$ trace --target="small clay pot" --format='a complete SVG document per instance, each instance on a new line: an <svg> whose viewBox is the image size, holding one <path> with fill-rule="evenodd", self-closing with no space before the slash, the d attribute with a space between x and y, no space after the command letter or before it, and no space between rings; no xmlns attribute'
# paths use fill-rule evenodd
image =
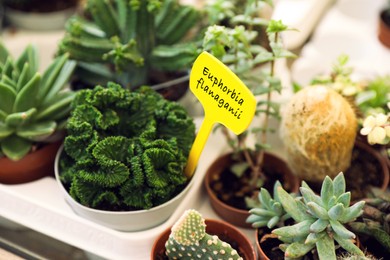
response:
<svg viewBox="0 0 390 260"><path fill-rule="evenodd" d="M253 260L257 259L255 250L251 242L243 233L233 226L223 221L212 219L205 219L206 227L206 232L209 234L216 235L222 240L231 244L234 244L230 241L233 241L238 247L236 249L240 255L246 260ZM162 233L158 236L154 243L152 247L151 256L151 260L160 260L165 259L161 256L165 256L165 244L168 239L171 232L171 228L168 228Z"/></svg>
<svg viewBox="0 0 390 260"><path fill-rule="evenodd" d="M390 23L389 25L390 19L390 15L387 14L386 10L382 10L380 13L379 19L378 32L378 38L381 43L388 48L390 48Z"/></svg>
<svg viewBox="0 0 390 260"><path fill-rule="evenodd" d="M5 157L0 158L0 183L7 184L19 184L33 181L41 178L47 176L54 176L54 163L57 151L62 143L62 141L59 141L42 146L41 148L35 151L28 154L19 161L13 161Z"/></svg>
<svg viewBox="0 0 390 260"><path fill-rule="evenodd" d="M234 162L231 158L232 154L229 153L216 159L212 165L208 169L204 181L205 185L210 201L212 207L217 214L223 219L232 224L236 226L247 228L252 228L250 223L247 223L246 220L250 214L249 214L248 210L239 209L231 206L227 204L220 200L210 186L212 181L216 175L220 175L224 169L230 166ZM281 172L282 172L284 177L280 180L283 186L288 186L291 192L298 192L299 186L300 185L299 180L292 172L284 161L276 156L269 153L264 153L264 162L268 167L276 169Z"/></svg>

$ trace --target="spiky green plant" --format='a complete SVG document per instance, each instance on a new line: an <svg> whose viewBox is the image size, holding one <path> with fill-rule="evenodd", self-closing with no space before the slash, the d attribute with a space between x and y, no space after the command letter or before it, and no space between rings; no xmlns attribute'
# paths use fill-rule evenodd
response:
<svg viewBox="0 0 390 260"><path fill-rule="evenodd" d="M249 223L252 223L253 228L257 228L267 226L270 230L276 226L278 227L283 226L285 221L291 217L284 209L277 193L277 188L281 187L281 183L277 180L274 185L274 191L273 189L274 198L272 198L269 192L265 188L261 188L258 195L259 203L258 207L255 207L249 210L250 216L245 220Z"/></svg>
<svg viewBox="0 0 390 260"><path fill-rule="evenodd" d="M36 48L31 45L27 46L18 58L14 60L4 45L0 43L0 124L0 142L1 150L0 155L4 155L10 159L15 161L19 160L32 150L34 144L47 142L50 137L57 131L63 129L70 110L70 104L74 96L73 92L67 89L64 89L75 67L75 62L68 60L69 54L64 54L56 58L42 74L38 72L38 54Z"/></svg>
<svg viewBox="0 0 390 260"><path fill-rule="evenodd" d="M67 135L64 142L64 153L60 160L61 180L69 190L70 195L77 201L86 206L106 210L129 210L146 209L162 204L170 199L183 189L188 182L183 172L195 134L195 126L192 119L181 105L176 102L168 101L154 91L147 87L142 87L134 91L123 89L119 84L109 83L106 87L97 86L93 89L86 89L78 92L72 104L72 111L67 126Z"/></svg>
<svg viewBox="0 0 390 260"><path fill-rule="evenodd" d="M316 248L320 259L329 260L336 259L335 246L335 242L349 252L362 256L365 254L352 242L356 236L344 226L353 221L363 213L362 209L365 203L364 201L360 201L350 206L350 200L351 196L350 192L345 192L346 186L343 173L339 173L332 181L327 175L323 182L320 196L314 193L307 184L303 181L300 190L302 197L296 199L281 187L277 188L277 195L285 210L294 220L296 224L275 229L271 232L277 235L280 240L284 242L281 246L286 258L297 258L304 255L314 248Z"/></svg>
<svg viewBox="0 0 390 260"><path fill-rule="evenodd" d="M218 236L206 233L206 226L205 221L199 212L193 209L191 209L186 211L174 225L171 230L171 233L165 245L166 249L166 255L171 259L244 259L239 256L236 250L231 247L231 245L219 239Z"/></svg>
<svg viewBox="0 0 390 260"><path fill-rule="evenodd" d="M71 58L78 61L76 74L83 80L94 85L99 84L105 84L111 80L131 88L151 83L151 78L155 70L166 71L182 71L190 68L192 63L199 54L198 45L195 39L196 33L190 38L189 33L200 21L200 12L193 7L181 5L177 0L111 0L88 0L84 12L90 16L76 16L67 21L66 34L59 44L59 53L69 52Z"/></svg>

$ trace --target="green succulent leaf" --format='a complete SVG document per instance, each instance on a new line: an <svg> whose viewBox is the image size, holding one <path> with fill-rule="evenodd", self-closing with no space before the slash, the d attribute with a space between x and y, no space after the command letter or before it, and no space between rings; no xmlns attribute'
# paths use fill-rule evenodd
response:
<svg viewBox="0 0 390 260"><path fill-rule="evenodd" d="M334 194L333 182L329 176L326 176L324 180L323 181L321 191L321 198L323 202L322 206L328 207L328 204L330 199Z"/></svg>
<svg viewBox="0 0 390 260"><path fill-rule="evenodd" d="M338 236L345 239L352 239L356 237L354 233L345 228L339 221L337 221L330 219L329 221L334 232L337 233Z"/></svg>
<svg viewBox="0 0 390 260"><path fill-rule="evenodd" d="M61 79L61 83L65 83L68 79L71 73L75 66L75 61L72 61L73 66L72 70L68 71L63 70L63 68L66 63L70 54L66 53L56 58L49 66L45 71L42 76L41 83L38 93L38 100L42 102L44 98L49 99L61 89L63 85L54 84L60 79ZM60 73L63 74L65 72L66 76L64 80L59 77ZM49 96L47 95L51 92Z"/></svg>
<svg viewBox="0 0 390 260"><path fill-rule="evenodd" d="M329 209L328 214L331 220L337 220L343 215L344 211L344 205L341 203L337 203L337 204L333 206L333 207Z"/></svg>
<svg viewBox="0 0 390 260"><path fill-rule="evenodd" d="M302 237L300 236L308 235L310 231L310 225L314 222L311 220L305 220L290 226L286 226L275 229L271 232L279 236L284 237L293 237L291 238L298 237Z"/></svg>
<svg viewBox="0 0 390 260"><path fill-rule="evenodd" d="M39 66L39 62L38 53L36 47L32 45L28 45L24 50L15 63L18 70L20 72L22 71L25 64L26 63L30 64L29 65L29 69L28 78L32 78L34 75L38 70Z"/></svg>
<svg viewBox="0 0 390 260"><path fill-rule="evenodd" d="M32 108L28 110L27 111L9 114L5 119L5 124L10 127L14 127L14 128L22 126L29 123L29 120L30 122L35 114L36 114L37 110L36 108Z"/></svg>
<svg viewBox="0 0 390 260"><path fill-rule="evenodd" d="M344 175L341 171L334 179L333 182L334 196L336 196L336 198L340 196L344 193L345 193L346 187L346 185Z"/></svg>
<svg viewBox="0 0 390 260"><path fill-rule="evenodd" d="M329 224L329 221L327 220L321 219L317 219L310 227L310 232L319 233L325 230Z"/></svg>
<svg viewBox="0 0 390 260"><path fill-rule="evenodd" d="M277 196L279 197L280 201L282 204L285 211L297 222L302 221L307 219L311 219L311 216L306 213L305 211L301 211L300 209L301 207L297 205L298 203L296 200L281 187L277 187Z"/></svg>
<svg viewBox="0 0 390 260"><path fill-rule="evenodd" d="M13 88L1 82L0 83L0 97L1 95L0 110L1 110L8 114L11 113L12 113L12 108L13 108L17 93L16 92Z"/></svg>
<svg viewBox="0 0 390 260"><path fill-rule="evenodd" d="M300 242L294 242L288 246L285 252L285 257L289 259L296 259L305 255L311 250L315 247L315 244L307 244Z"/></svg>
<svg viewBox="0 0 390 260"><path fill-rule="evenodd" d="M36 120L50 120L48 119L58 120L62 118L69 113L70 109L71 109L70 105L74 98L75 94L76 93L69 91L65 91L67 92L62 92L57 94L53 99L53 103L52 101L48 106L43 108L38 112L36 116Z"/></svg>
<svg viewBox="0 0 390 260"><path fill-rule="evenodd" d="M323 260L336 260L336 256L335 249L334 240L328 235L326 235L324 236L316 242L316 248L320 259Z"/></svg>
<svg viewBox="0 0 390 260"><path fill-rule="evenodd" d="M364 201L360 201L356 203L349 207L344 209L344 213L338 220L342 223L346 223L352 221L358 217L363 213L363 210L362 210L365 203Z"/></svg>
<svg viewBox="0 0 390 260"><path fill-rule="evenodd" d="M17 95L15 101L13 108L14 113L15 112L22 112L36 106L37 100L37 94L39 89L41 76L37 73L20 91Z"/></svg>
<svg viewBox="0 0 390 260"><path fill-rule="evenodd" d="M338 203L342 203L345 208L349 207L351 199L351 192L346 192L344 193L338 197L337 202Z"/></svg>
<svg viewBox="0 0 390 260"><path fill-rule="evenodd" d="M7 59L10 55L6 47L5 47L3 43L0 43L0 63L5 64L5 63Z"/></svg>
<svg viewBox="0 0 390 260"><path fill-rule="evenodd" d="M323 201L322 203L321 197L320 197L313 192L310 188L302 187L300 187L300 191L304 199L305 203L312 202L313 202L321 206L323 206Z"/></svg>
<svg viewBox="0 0 390 260"><path fill-rule="evenodd" d="M9 136L13 133L14 133L14 128L12 128L0 122L0 140L1 140Z"/></svg>
<svg viewBox="0 0 390 260"><path fill-rule="evenodd" d="M307 205L310 211L310 213L314 215L315 217L323 219L329 219L328 213L325 209L314 202L308 202Z"/></svg>
<svg viewBox="0 0 390 260"><path fill-rule="evenodd" d="M47 121L43 122L35 123L34 124L22 126L20 127L16 130L16 134L22 138L34 141L42 141L54 133L55 130L57 125L55 121Z"/></svg>
<svg viewBox="0 0 390 260"><path fill-rule="evenodd" d="M28 154L31 149L32 145L32 143L31 142L25 139L19 137L15 135L12 135L1 141L1 149L4 155L11 160L16 161L20 160L21 159L26 155Z"/></svg>
<svg viewBox="0 0 390 260"><path fill-rule="evenodd" d="M349 252L360 256L364 256L364 253L360 250L358 246L355 245L351 239L347 239L340 237L336 232L333 236L334 238L340 246Z"/></svg>
<svg viewBox="0 0 390 260"><path fill-rule="evenodd" d="M30 74L30 67L29 63L26 62L24 65L22 70L17 80L16 90L19 91L24 87L31 78L29 74Z"/></svg>
<svg viewBox="0 0 390 260"><path fill-rule="evenodd" d="M307 237L305 241L305 244L314 244L320 239L324 236L328 235L327 234L326 232L322 232L320 233L310 233Z"/></svg>

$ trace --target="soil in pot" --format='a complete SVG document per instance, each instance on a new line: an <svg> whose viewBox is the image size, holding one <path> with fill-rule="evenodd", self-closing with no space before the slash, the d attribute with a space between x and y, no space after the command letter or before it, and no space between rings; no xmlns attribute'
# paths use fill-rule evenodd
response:
<svg viewBox="0 0 390 260"><path fill-rule="evenodd" d="M215 175L210 184L210 186L214 193L217 195L218 199L232 207L243 210L248 210L245 200L246 197L256 197L257 193L259 189L252 191L250 183L250 170L245 171L241 178L238 177L231 171L230 166L234 163L233 159L230 164L225 167L219 175ZM264 182L262 187L272 192L274 184L277 180L281 181L283 186L287 191L292 192L295 188L289 181L285 180L284 173L282 172L280 167L275 167L271 164L267 164L267 154L264 161L263 172L267 178ZM298 186L300 184L297 182Z"/></svg>
<svg viewBox="0 0 390 260"><path fill-rule="evenodd" d="M206 232L213 235L217 235L220 239L230 244L233 248L237 250L238 254L243 257L244 260L252 260L256 259L256 255L254 250L251 244L243 234L234 227L224 222L216 220L210 219L205 220L206 226ZM169 259L165 254L165 242L167 241L171 231L170 227L169 229L165 230L156 241L153 247L152 251L151 260L165 260Z"/></svg>
<svg viewBox="0 0 390 260"><path fill-rule="evenodd" d="M371 147L361 142L357 141L352 152L351 165L344 173L346 181L346 190L351 192L351 201L356 201L365 198L369 192L371 186L379 187L386 190L389 180L389 170L383 157ZM320 193L322 183L317 183L307 182L308 184L315 192Z"/></svg>

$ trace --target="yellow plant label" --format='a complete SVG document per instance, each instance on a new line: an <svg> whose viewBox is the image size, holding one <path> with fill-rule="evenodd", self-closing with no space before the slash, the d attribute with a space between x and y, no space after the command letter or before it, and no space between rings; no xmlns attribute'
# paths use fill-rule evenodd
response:
<svg viewBox="0 0 390 260"><path fill-rule="evenodd" d="M256 108L256 100L252 93L238 77L226 66L216 58L207 52L203 52L197 58L192 68L190 76L190 89L203 106L205 115L203 122L192 147L185 172L187 177L191 177L194 171L201 153L214 124L219 123L224 125L234 133L238 135L245 131L251 122L254 116Z"/></svg>

